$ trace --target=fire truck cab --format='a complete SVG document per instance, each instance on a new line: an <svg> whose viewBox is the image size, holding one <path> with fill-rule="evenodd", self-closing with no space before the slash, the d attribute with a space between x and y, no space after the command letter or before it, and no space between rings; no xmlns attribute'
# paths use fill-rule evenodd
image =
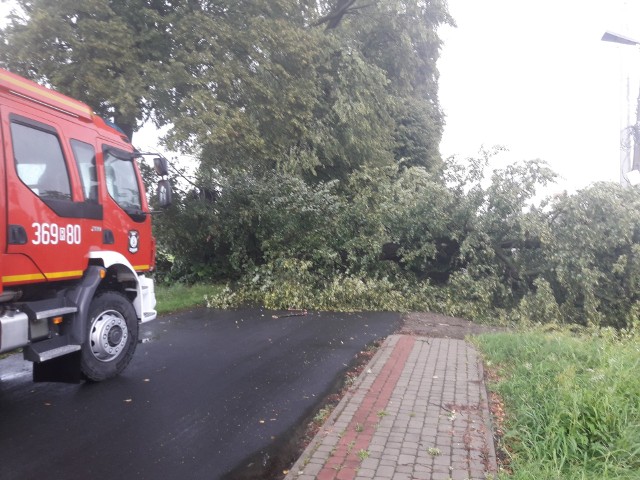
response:
<svg viewBox="0 0 640 480"><path fill-rule="evenodd" d="M117 375L130 361L137 346L139 323L156 319L154 284L147 274L153 270L155 262L155 243L151 229L151 215L136 159L139 155L126 136L94 114L87 105L4 70L0 70L0 353L22 348L25 359L34 362L34 381L90 379L96 382ZM163 178L158 187L163 207L171 201L166 160L159 158L155 161L157 173Z"/></svg>

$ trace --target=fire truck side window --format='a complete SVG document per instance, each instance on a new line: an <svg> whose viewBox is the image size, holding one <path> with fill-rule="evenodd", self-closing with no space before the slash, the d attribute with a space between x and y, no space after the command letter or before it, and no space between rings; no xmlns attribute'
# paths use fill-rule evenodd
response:
<svg viewBox="0 0 640 480"><path fill-rule="evenodd" d="M11 122L11 130L16 168L19 177L35 194L44 199L71 200L71 191L67 169L59 140L55 134L15 122Z"/></svg>
<svg viewBox="0 0 640 480"><path fill-rule="evenodd" d="M76 140L71 140L71 145L80 176L85 200L98 202L98 183L96 167L96 161L95 150L93 146L87 143Z"/></svg>
<svg viewBox="0 0 640 480"><path fill-rule="evenodd" d="M141 209L141 201L140 192L135 169L132 158L126 158L131 155L124 153L120 156L109 149L105 149L104 154L104 164L107 188L110 195L122 209L130 213L138 213Z"/></svg>

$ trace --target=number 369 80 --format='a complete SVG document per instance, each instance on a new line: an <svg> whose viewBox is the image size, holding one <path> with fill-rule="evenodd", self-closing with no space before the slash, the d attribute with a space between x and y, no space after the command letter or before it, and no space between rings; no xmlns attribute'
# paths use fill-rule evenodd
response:
<svg viewBox="0 0 640 480"><path fill-rule="evenodd" d="M80 225L75 225L69 224L65 225L61 225L45 223L33 223L32 226L34 229L34 238L32 242L35 245L56 245L61 243L65 243L70 245L81 244L81 229Z"/></svg>

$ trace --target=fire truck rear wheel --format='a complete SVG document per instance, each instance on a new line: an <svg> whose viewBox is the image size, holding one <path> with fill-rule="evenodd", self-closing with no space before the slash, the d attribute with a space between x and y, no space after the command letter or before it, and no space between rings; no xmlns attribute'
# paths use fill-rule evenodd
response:
<svg viewBox="0 0 640 480"><path fill-rule="evenodd" d="M90 381L101 381L118 375L129 363L137 346L138 336L138 320L132 304L125 296L117 292L110 291L97 294L92 301L90 307L87 333L81 354L81 367L83 375Z"/></svg>

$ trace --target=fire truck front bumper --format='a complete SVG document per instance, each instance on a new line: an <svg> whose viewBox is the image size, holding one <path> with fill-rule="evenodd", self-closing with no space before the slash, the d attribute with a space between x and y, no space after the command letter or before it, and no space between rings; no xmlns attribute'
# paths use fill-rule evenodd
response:
<svg viewBox="0 0 640 480"><path fill-rule="evenodd" d="M149 278L143 275L138 276L141 293L141 302L140 321L143 323L157 319L157 311L155 310L156 302L154 282L152 278Z"/></svg>

